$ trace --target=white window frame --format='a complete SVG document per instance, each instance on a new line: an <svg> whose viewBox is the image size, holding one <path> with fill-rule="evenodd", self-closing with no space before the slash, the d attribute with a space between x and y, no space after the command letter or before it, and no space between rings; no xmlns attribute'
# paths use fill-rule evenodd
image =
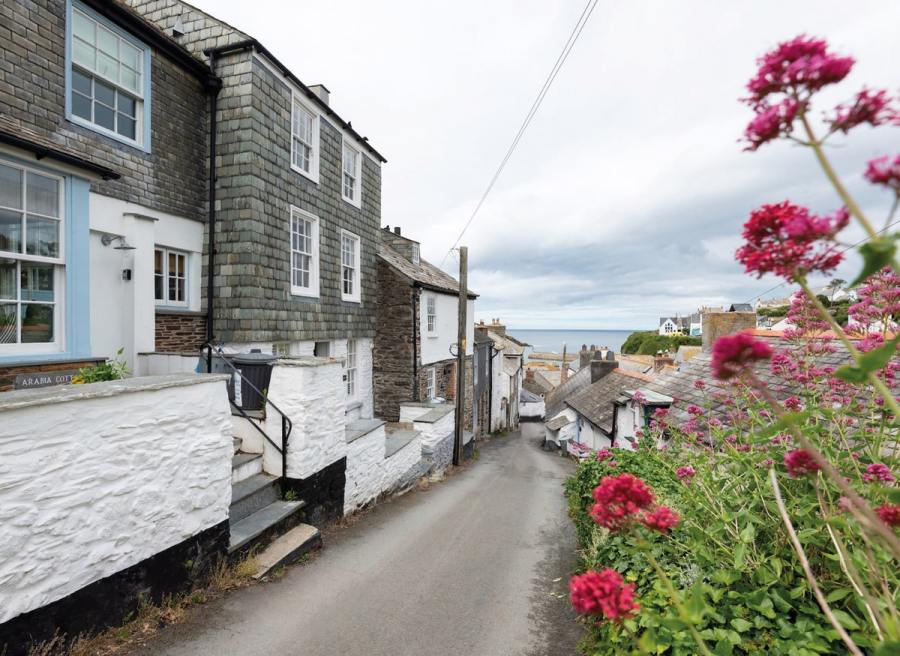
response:
<svg viewBox="0 0 900 656"><path fill-rule="evenodd" d="M427 373L426 380L426 396L428 401L433 401L436 397L436 371L434 367L430 367Z"/></svg>
<svg viewBox="0 0 900 656"><path fill-rule="evenodd" d="M426 297L426 333L433 337L437 330L436 323L436 294L428 294Z"/></svg>
<svg viewBox="0 0 900 656"><path fill-rule="evenodd" d="M353 302L357 303L361 302L361 240L359 236L346 230L341 230L340 254L341 272L340 278L341 294L342 300L346 302ZM352 269L354 273L353 279L354 283L350 294L345 292L344 281L344 272L347 267L344 262L344 239L349 239L355 241L354 261Z"/></svg>
<svg viewBox="0 0 900 656"><path fill-rule="evenodd" d="M29 172L56 180L58 184L58 197L59 217L36 214L38 218L54 219L58 221L58 258L35 255L30 255L24 252L27 248L27 228L24 222L21 231L22 252L0 251L0 259L16 261L16 299L5 299L5 302L15 303L19 312L22 304L33 303L54 306L53 315L53 342L20 343L21 337L21 316L17 317L16 330L17 343L0 344L0 356L26 354L43 354L64 351L65 347L66 280L65 241L66 225L65 178L40 169L24 166L6 159L0 159L0 163L7 167L20 170L22 175L22 197L20 209L3 208L7 211L21 213L24 218L28 214L27 201L27 176ZM53 282L53 302L22 301L21 276L21 265L28 263L54 265Z"/></svg>
<svg viewBox="0 0 900 656"><path fill-rule="evenodd" d="M163 266L162 273L163 284L162 289L164 298L160 299L155 299L155 280L157 275L154 261L154 296L156 305L162 307L188 307L190 298L190 268L191 264L189 252L176 249L171 249L157 244L154 248L154 259L157 252L162 252L162 262ZM180 301L169 299L169 254L184 257L184 269L183 273L184 285L184 299Z"/></svg>
<svg viewBox="0 0 900 656"><path fill-rule="evenodd" d="M292 100L290 145L290 165L293 170L317 184L319 183L320 177L320 114L298 94L292 90ZM305 144L310 148L309 171L295 164L295 139L299 139L294 130L296 122L296 115L297 111L303 111L312 116L311 127L311 143Z"/></svg>
<svg viewBox="0 0 900 656"><path fill-rule="evenodd" d="M66 118L70 121L118 141L150 152L148 122L150 118L150 78L151 74L150 53L148 46L131 35L120 27L77 2L70 2L71 9L66 27L67 50L66 65ZM101 73L96 65L92 68L75 60L75 49L77 37L74 32L74 23L77 15L93 23L96 29L101 28L111 33L119 39L119 43L123 42L139 51L140 68L138 90L131 89ZM92 78L92 89L96 79L115 88L117 93L121 93L133 99L135 103L135 138L133 139L105 127L89 119L76 115L72 106L72 96L74 92L73 74L76 69L86 76ZM116 108L113 115L118 113Z"/></svg>
<svg viewBox="0 0 900 656"><path fill-rule="evenodd" d="M289 281L291 294L295 296L318 298L320 294L320 229L319 218L315 215L291 204L288 229L289 239ZM294 248L294 218L311 222L312 231L311 242L311 253L307 254ZM309 287L303 287L294 284L294 252L310 256Z"/></svg>
<svg viewBox="0 0 900 656"><path fill-rule="evenodd" d="M419 244L411 244L411 249L412 261L414 264L419 265L421 260L420 253L420 248Z"/></svg>
<svg viewBox="0 0 900 656"><path fill-rule="evenodd" d="M357 383L358 361L358 345L357 340L352 338L347 340L347 351L345 363L345 375L347 399L355 399L357 396Z"/></svg>
<svg viewBox="0 0 900 656"><path fill-rule="evenodd" d="M363 154L362 149L346 137L342 135L342 149L340 182L342 198L349 203L357 208L361 208L362 170L362 160ZM344 178L345 172L345 157L348 149L356 153L354 172L353 174L354 180L353 194L349 197L345 192Z"/></svg>

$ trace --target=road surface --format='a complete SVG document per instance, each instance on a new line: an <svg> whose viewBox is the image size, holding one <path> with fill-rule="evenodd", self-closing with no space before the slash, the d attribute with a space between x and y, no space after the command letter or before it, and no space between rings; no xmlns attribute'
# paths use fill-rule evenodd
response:
<svg viewBox="0 0 900 656"><path fill-rule="evenodd" d="M148 655L335 656L465 655L478 656L572 656L581 633L567 599L567 579L575 564L575 536L566 514L562 483L574 468L569 460L539 449L542 424L523 424L523 430L481 444L478 460L441 483L382 504L350 526L326 533L324 550L308 563L291 568L278 580L243 589L198 609L184 623L164 629L150 644L136 653Z"/></svg>

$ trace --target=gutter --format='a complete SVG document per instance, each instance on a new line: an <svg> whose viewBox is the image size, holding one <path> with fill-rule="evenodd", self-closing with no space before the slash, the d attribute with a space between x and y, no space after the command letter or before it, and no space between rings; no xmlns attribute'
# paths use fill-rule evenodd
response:
<svg viewBox="0 0 900 656"><path fill-rule="evenodd" d="M209 92L209 144L208 177L208 230L207 261L207 302L206 325L207 355L207 373L212 373L212 345L215 337L214 326L214 304L215 292L214 281L216 253L216 242L215 238L216 228L217 176L216 163L217 128L217 98L222 86L221 79L215 76L216 53L212 51L209 55L209 62L210 72L205 84Z"/></svg>
<svg viewBox="0 0 900 656"><path fill-rule="evenodd" d="M118 172L80 157L69 154L63 151L47 147L2 129L0 129L0 142L29 151L34 154L37 160L49 157L62 163L74 166L98 175L104 180L115 180L121 177Z"/></svg>
<svg viewBox="0 0 900 656"><path fill-rule="evenodd" d="M419 326L418 316L419 296L418 290L420 287L417 283L413 283L412 305L413 309L412 316L412 328L413 356L412 369L413 373L412 377L413 387L413 401L419 402L418 393L417 375L418 371L418 349L417 330Z"/></svg>
<svg viewBox="0 0 900 656"><path fill-rule="evenodd" d="M299 79L266 48L257 39L251 38L233 44L211 49L204 50L204 54L211 56L215 54L226 54L238 51L254 50L266 58L287 78L301 89L308 98L325 114L352 136L382 163L388 162L377 150L368 143L368 138L361 135L353 129L349 122L344 121L336 112Z"/></svg>

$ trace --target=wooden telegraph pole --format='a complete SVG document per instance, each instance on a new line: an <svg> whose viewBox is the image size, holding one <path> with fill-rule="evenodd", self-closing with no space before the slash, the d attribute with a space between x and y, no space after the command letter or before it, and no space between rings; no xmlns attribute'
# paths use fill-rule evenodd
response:
<svg viewBox="0 0 900 656"><path fill-rule="evenodd" d="M465 368L467 347L466 338L468 325L467 308L467 247L461 246L459 250L460 267L459 274L458 329L457 352L456 400L455 417L455 435L452 465L458 466L462 460L463 437L465 425Z"/></svg>

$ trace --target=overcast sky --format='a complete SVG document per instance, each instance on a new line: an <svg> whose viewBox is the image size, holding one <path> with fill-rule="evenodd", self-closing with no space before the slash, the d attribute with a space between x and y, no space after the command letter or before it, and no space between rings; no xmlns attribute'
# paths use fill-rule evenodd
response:
<svg viewBox="0 0 900 656"><path fill-rule="evenodd" d="M655 328L659 316L750 299L780 282L776 278L750 279L733 259L742 224L753 207L787 198L826 213L838 208L837 196L825 182L811 152L780 142L746 154L737 142L751 114L739 101L757 56L776 43L802 32L827 38L835 50L858 59L846 82L820 96L816 116L866 85L900 90L900 2L876 1L623 1L602 0L506 169L462 242L469 247L471 287L481 295L476 304L476 318L501 317L507 325L523 328ZM421 241L423 256L438 264L469 217L584 7L584 0L458 0L451 3L426 0L366 0L286 3L269 0L197 0L194 4L259 39L306 84L323 83L331 90L331 106L383 153L382 225L401 226L404 234ZM871 189L861 177L864 164L872 156L900 150L900 128L860 129L831 150L836 166L878 226L886 217L890 198ZM858 264L851 258L837 274L851 280ZM855 229L846 231L847 242L862 237ZM769 295L786 296L785 287Z"/></svg>

